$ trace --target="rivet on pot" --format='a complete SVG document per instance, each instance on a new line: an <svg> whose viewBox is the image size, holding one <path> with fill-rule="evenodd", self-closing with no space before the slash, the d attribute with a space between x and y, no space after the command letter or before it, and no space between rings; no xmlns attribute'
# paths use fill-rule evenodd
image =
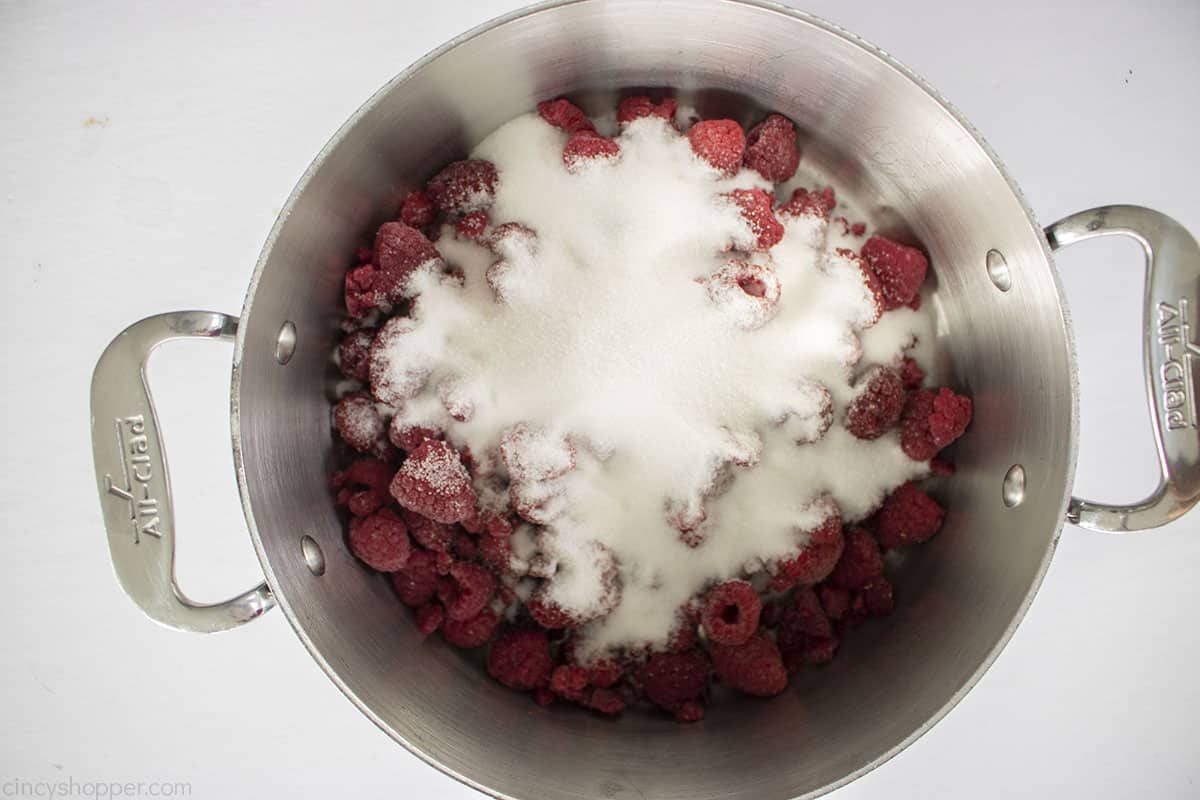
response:
<svg viewBox="0 0 1200 800"><path fill-rule="evenodd" d="M1014 464L1007 472L1002 483L1002 497L1005 507L1012 508L1018 506L1023 502L1025 495L1026 476L1024 468L1019 464Z"/></svg>
<svg viewBox="0 0 1200 800"><path fill-rule="evenodd" d="M324 574L325 570L325 559L320 545L310 536L305 535L300 539L301 546L301 550L305 563L311 573L315 576L320 576Z"/></svg>
<svg viewBox="0 0 1200 800"><path fill-rule="evenodd" d="M282 365L288 363L292 357L295 350L297 333L295 324L289 320L284 322L279 331L277 338L275 352L275 357L278 363Z"/></svg>
<svg viewBox="0 0 1200 800"><path fill-rule="evenodd" d="M995 286L1003 292L1009 291L1012 285L1011 272L1004 257L998 250L992 249L986 253L986 264L988 275Z"/></svg>

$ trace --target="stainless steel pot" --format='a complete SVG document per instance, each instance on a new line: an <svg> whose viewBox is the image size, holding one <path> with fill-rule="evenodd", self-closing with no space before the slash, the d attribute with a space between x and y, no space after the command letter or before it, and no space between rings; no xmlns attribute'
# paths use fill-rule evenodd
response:
<svg viewBox="0 0 1200 800"><path fill-rule="evenodd" d="M1179 225L1152 210L1123 206L1093 209L1042 229L994 155L963 119L918 78L880 51L818 19L758 0L724 0L700 6L689 0L582 0L534 7L496 20L443 46L386 85L341 128L301 179L263 249L239 321L218 313L182 312L148 318L121 333L102 355L91 386L95 464L110 548L120 583L151 618L178 629L213 632L248 622L278 603L313 656L354 703L399 743L448 774L498 798L791 798L821 794L849 781L903 749L952 707L995 659L1034 596L1065 521L1118 533L1157 526L1184 514L1200 496L1192 318L1200 291L1200 247ZM460 157L495 127L545 98L568 94L591 108L611 107L622 88L671 86L705 115L751 120L763 109L777 109L802 125L806 160L819 164L891 222L926 244L936 269L937 369L976 398L976 422L955 453L960 473L941 489L949 511L942 534L904 561L895 579L902 602L891 619L857 633L830 667L805 673L777 700L715 705L704 723L687 727L632 712L616 723L565 709L536 710L525 697L500 689L465 655L405 625L385 579L360 567L347 552L325 480L332 465L327 388L346 254L436 165ZM1077 388L1071 330L1050 253L1077 240L1110 234L1131 235L1148 255L1144 365L1163 476L1154 495L1131 507L1113 506L1071 498L1077 441ZM234 340L232 430L235 466L250 532L267 582L225 603L199 607L184 596L173 579L174 532L167 468L143 369L149 351L166 339L198 336Z"/></svg>

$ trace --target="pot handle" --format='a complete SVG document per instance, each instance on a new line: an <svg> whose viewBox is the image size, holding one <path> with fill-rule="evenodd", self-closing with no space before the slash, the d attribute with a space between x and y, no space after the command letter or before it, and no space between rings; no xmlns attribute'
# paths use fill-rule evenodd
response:
<svg viewBox="0 0 1200 800"><path fill-rule="evenodd" d="M174 520L167 465L145 371L149 355L161 342L190 337L232 340L237 332L237 318L214 312L183 311L154 315L129 326L110 343L98 360L91 383L91 425L94 460L102 512L112 560L120 585L145 614L166 627L208 633L230 629L258 617L275 605L275 598L266 582L225 602L205 605L191 602L178 587L174 574Z"/></svg>
<svg viewBox="0 0 1200 800"><path fill-rule="evenodd" d="M1200 500L1200 418L1197 411L1196 361L1200 356L1200 245L1178 222L1159 212L1138 206L1118 205L1095 208L1072 215L1049 226L1044 232L1053 251L1077 242L1106 235L1124 235L1137 241L1145 251L1147 268L1144 320L1144 364L1146 384L1160 466L1160 481L1153 494L1137 504L1117 506L1097 503L1072 497L1067 516L1068 521L1092 530L1120 533L1154 528L1181 517Z"/></svg>

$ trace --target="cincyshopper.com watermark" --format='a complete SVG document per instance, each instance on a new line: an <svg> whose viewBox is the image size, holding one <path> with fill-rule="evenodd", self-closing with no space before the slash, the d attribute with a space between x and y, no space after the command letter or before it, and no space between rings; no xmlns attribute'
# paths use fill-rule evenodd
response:
<svg viewBox="0 0 1200 800"><path fill-rule="evenodd" d="M0 798L37 798L41 800L54 800L58 798L86 798L90 800L113 798L188 798L192 796L192 783L182 781L154 781L76 780L73 776L54 780L39 780L15 778L0 780Z"/></svg>

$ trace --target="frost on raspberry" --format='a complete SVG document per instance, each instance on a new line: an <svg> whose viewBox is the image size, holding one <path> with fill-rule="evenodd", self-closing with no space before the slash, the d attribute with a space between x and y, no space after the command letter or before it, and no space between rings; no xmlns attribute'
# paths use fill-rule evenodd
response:
<svg viewBox="0 0 1200 800"><path fill-rule="evenodd" d="M853 291L858 310L851 323L855 331L871 327L878 321L884 308L884 297L878 280L873 272L867 268L862 259L851 250L844 248L837 248L826 256L823 268L826 273L839 279L839 283L848 292Z"/></svg>
<svg viewBox="0 0 1200 800"><path fill-rule="evenodd" d="M342 339L338 349L338 363L341 374L347 378L364 382L369 381L369 356L371 344L374 338L374 331L370 329L359 329L349 333Z"/></svg>
<svg viewBox="0 0 1200 800"><path fill-rule="evenodd" d="M687 136L693 152L699 157L724 175L734 175L741 166L746 146L745 135L741 127L737 122L727 119L699 121L689 129Z"/></svg>
<svg viewBox="0 0 1200 800"><path fill-rule="evenodd" d="M882 288L885 310L894 310L912 302L925 278L928 266L927 258L919 249L898 243L881 236L876 235L869 238L861 250L862 257L868 267L878 278Z"/></svg>
<svg viewBox="0 0 1200 800"><path fill-rule="evenodd" d="M776 315L781 294L781 283L773 267L769 264L758 264L739 259L731 259L720 269L703 280L710 300L739 328L750 330L761 328Z"/></svg>
<svg viewBox="0 0 1200 800"><path fill-rule="evenodd" d="M515 629L505 632L492 644L487 661L487 669L490 675L507 687L518 690L527 691L548 683L553 669L548 640L544 630Z"/></svg>
<svg viewBox="0 0 1200 800"><path fill-rule="evenodd" d="M339 506L345 506L354 516L367 516L391 500L388 489L395 470L382 461L374 458L361 458L352 462L345 470L333 473L331 481L337 493L336 501Z"/></svg>
<svg viewBox="0 0 1200 800"><path fill-rule="evenodd" d="M547 481L513 482L509 488L511 506L517 515L528 522L538 525L549 525L567 512L567 500L562 482L555 480Z"/></svg>
<svg viewBox="0 0 1200 800"><path fill-rule="evenodd" d="M344 301L348 312L351 317L359 318L364 316L370 311L380 306L386 299L376 288L376 283L380 273L372 264L364 264L348 270L344 280Z"/></svg>
<svg viewBox="0 0 1200 800"><path fill-rule="evenodd" d="M479 564L459 561L452 564L449 570L449 577L438 582L437 595L445 608L447 618L457 621L464 621L474 617L490 604L495 591L495 579L487 569Z"/></svg>
<svg viewBox="0 0 1200 800"><path fill-rule="evenodd" d="M402 603L411 607L419 607L432 599L435 593L439 576L436 567L436 554L419 548L412 547L407 560L401 569L392 573L391 577L393 585Z"/></svg>
<svg viewBox="0 0 1200 800"><path fill-rule="evenodd" d="M734 248L749 251L765 251L782 241L784 229L773 213L773 197L761 189L736 189L721 196L733 203L739 210L748 232L737 237L733 241Z"/></svg>
<svg viewBox="0 0 1200 800"><path fill-rule="evenodd" d="M538 539L540 554L545 562L546 578L534 592L527 605L532 616L544 627L551 629L574 628L608 614L619 604L621 593L618 564L611 549L594 539L581 543L572 537L544 531Z"/></svg>
<svg viewBox="0 0 1200 800"><path fill-rule="evenodd" d="M441 431L428 427L415 425L398 414L393 416L389 424L388 435L390 441L398 448L406 452L410 452L416 449L427 439L440 439L443 435Z"/></svg>
<svg viewBox="0 0 1200 800"><path fill-rule="evenodd" d="M401 516L405 523L410 536L422 547L433 552L448 552L452 543L454 530L451 526L430 519L407 509L402 509Z"/></svg>
<svg viewBox="0 0 1200 800"><path fill-rule="evenodd" d="M638 671L638 677L647 698L656 705L674 713L678 711L685 703L699 701L707 694L711 671L709 660L700 649L693 649L677 653L655 653Z"/></svg>
<svg viewBox="0 0 1200 800"><path fill-rule="evenodd" d="M562 98L551 101L544 101L537 104L538 113L548 124L572 134L582 131L594 131L594 125L582 110L568 100Z"/></svg>
<svg viewBox="0 0 1200 800"><path fill-rule="evenodd" d="M666 97L656 103L647 95L635 95L621 99L617 109L617 122L622 126L639 118L656 117L669 121L673 121L677 111L677 103L674 98Z"/></svg>
<svg viewBox="0 0 1200 800"><path fill-rule="evenodd" d="M765 697L780 694L786 687L789 679L776 643L761 632L756 634L743 644L737 646L714 644L709 651L716 673L731 687L747 694Z"/></svg>
<svg viewBox="0 0 1200 800"><path fill-rule="evenodd" d="M424 191L415 191L409 193L402 202L400 213L400 221L405 224L414 228L424 228L432 224L436 217L436 207L430 195Z"/></svg>
<svg viewBox="0 0 1200 800"><path fill-rule="evenodd" d="M833 420L832 396L827 388L818 382L803 378L797 383L795 393L789 397L783 407L772 410L771 415L776 424L783 427L789 438L798 445L809 444L820 440L828 430Z"/></svg>
<svg viewBox="0 0 1200 800"><path fill-rule="evenodd" d="M367 565L381 572L394 572L403 568L409 559L410 544L405 525L397 515L389 509L383 508L367 517L356 517L351 520L348 537L351 552Z"/></svg>
<svg viewBox="0 0 1200 800"><path fill-rule="evenodd" d="M537 280L531 273L536 267L534 257L538 250L538 241L535 232L523 225L515 223L507 223L496 228L487 238L488 245L500 258L486 270L486 279L500 303L522 296Z"/></svg>
<svg viewBox="0 0 1200 800"><path fill-rule="evenodd" d="M380 402L392 406L399 406L406 400L416 396L424 386L429 373L429 358L421 352L417 335L418 325L412 318L398 316L388 319L376 336L371 348L369 360L369 374L372 395Z"/></svg>
<svg viewBox="0 0 1200 800"><path fill-rule="evenodd" d="M940 529L945 513L944 509L916 485L910 482L900 486L885 500L876 517L875 531L880 545L891 548L927 541Z"/></svg>
<svg viewBox="0 0 1200 800"><path fill-rule="evenodd" d="M971 398L956 394L945 386L936 392L929 390L917 390L909 396L902 417L901 448L911 458L918 461L928 460L963 434L970 422L973 410Z"/></svg>
<svg viewBox="0 0 1200 800"><path fill-rule="evenodd" d="M876 439L893 426L899 419L906 400L902 377L897 371L889 367L877 366L866 373L859 382L858 392L848 407L845 426L856 438L868 440Z"/></svg>
<svg viewBox="0 0 1200 800"><path fill-rule="evenodd" d="M709 591L702 608L701 623L710 641L728 645L743 644L757 631L762 605L757 593L751 584L743 580L731 580L718 585Z"/></svg>
<svg viewBox="0 0 1200 800"><path fill-rule="evenodd" d="M789 119L778 114L770 114L767 118L749 130L746 136L746 146L743 162L746 167L756 171L766 179L774 183L781 183L790 179L795 173L800 160L800 152L797 146L797 136L795 126Z"/></svg>
<svg viewBox="0 0 1200 800"><path fill-rule="evenodd" d="M356 392L344 396L336 405L333 412L333 425L342 439L355 450L382 458L387 458L390 453L390 445L386 436L386 425L379 413L372 398L364 392Z"/></svg>
<svg viewBox="0 0 1200 800"><path fill-rule="evenodd" d="M845 542L842 555L829 577L830 582L839 587L852 590L863 588L882 576L884 567L882 554L873 536L865 528L855 527L849 529L845 534Z"/></svg>
<svg viewBox="0 0 1200 800"><path fill-rule="evenodd" d="M374 280L374 288L390 301L395 302L412 296L410 278L421 269L440 270L443 266L439 252L422 232L401 222L390 222L382 224L375 235L374 256L378 273Z"/></svg>
<svg viewBox="0 0 1200 800"><path fill-rule="evenodd" d="M799 217L804 216L816 217L827 221L836 205L836 196L832 187L809 190L802 187L794 190L790 200L781 206L777 213L781 216Z"/></svg>
<svg viewBox="0 0 1200 800"><path fill-rule="evenodd" d="M469 240L476 240L483 235L489 223L489 217L486 211L479 210L466 214L455 222L455 233L458 238Z"/></svg>
<svg viewBox="0 0 1200 800"><path fill-rule="evenodd" d="M486 210L493 203L498 176L495 166L491 162L477 159L469 159L451 163L428 181L426 190L439 211L455 217L481 210Z"/></svg>
<svg viewBox="0 0 1200 800"><path fill-rule="evenodd" d="M445 619L441 628L443 638L450 644L463 649L472 649L483 645L490 641L500 623L500 616L490 608L486 608L473 618L463 621Z"/></svg>
<svg viewBox="0 0 1200 800"><path fill-rule="evenodd" d="M669 524L681 533L680 539L690 547L698 547L704 540L704 524L707 519L706 501L727 490L734 478L733 467L748 468L758 464L764 446L761 437L754 431L736 431L723 427L711 451L698 462L697 468L679 479L679 491L664 500L664 511Z"/></svg>
<svg viewBox="0 0 1200 800"><path fill-rule="evenodd" d="M576 173L581 171L590 164L615 160L620 154L620 146L616 141L599 135L593 131L582 131L571 134L564 146L562 156L564 164L568 172Z"/></svg>
<svg viewBox="0 0 1200 800"><path fill-rule="evenodd" d="M552 673L549 686L554 693L564 699L576 702L583 701L586 696L585 691L589 684L588 671L580 666L564 665L556 666Z"/></svg>
<svg viewBox="0 0 1200 800"><path fill-rule="evenodd" d="M480 387L473 382L460 377L452 377L442 380L437 386L436 392L443 407L449 416L456 421L463 422L470 420L474 414Z"/></svg>
<svg viewBox="0 0 1200 800"><path fill-rule="evenodd" d="M501 437L500 452L511 479L518 482L544 481L560 477L576 467L576 449L565 436L549 432L542 428L524 423L517 423L505 431Z"/></svg>
<svg viewBox="0 0 1200 800"><path fill-rule="evenodd" d="M449 524L459 522L474 512L476 496L468 474L455 450L442 440L426 440L408 456L397 472L389 489L401 506L438 522Z"/></svg>
<svg viewBox="0 0 1200 800"><path fill-rule="evenodd" d="M779 560L775 572L794 582L805 585L815 584L826 578L835 566L842 553L844 543L840 513L831 498L823 497L814 502L816 510L823 515L822 521L815 527L807 531L806 539L796 554Z"/></svg>

